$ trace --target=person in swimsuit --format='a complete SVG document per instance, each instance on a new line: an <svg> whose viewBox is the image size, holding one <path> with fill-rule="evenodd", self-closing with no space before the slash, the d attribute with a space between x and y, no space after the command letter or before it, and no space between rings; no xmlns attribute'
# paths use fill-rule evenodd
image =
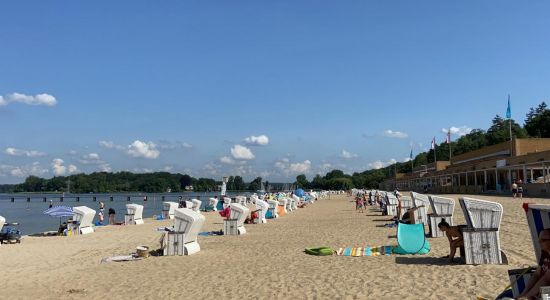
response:
<svg viewBox="0 0 550 300"><path fill-rule="evenodd" d="M518 299L536 299L539 295L541 286L545 286L550 285L550 272L547 271L550 269L550 229L548 228L541 231L539 235L539 242L541 249L541 255L538 266L534 274L530 278L524 290L518 297Z"/></svg>
<svg viewBox="0 0 550 300"><path fill-rule="evenodd" d="M458 227L459 226L450 226L450 224L446 222L444 217L438 225L438 228L445 233L449 241L450 249L450 253L448 257L451 263L454 262L454 258L457 248L464 246L463 236Z"/></svg>

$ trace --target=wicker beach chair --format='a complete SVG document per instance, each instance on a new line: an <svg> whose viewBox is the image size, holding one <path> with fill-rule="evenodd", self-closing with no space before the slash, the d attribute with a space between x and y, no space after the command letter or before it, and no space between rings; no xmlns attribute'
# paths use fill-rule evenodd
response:
<svg viewBox="0 0 550 300"><path fill-rule="evenodd" d="M74 216L73 217L73 223L76 224L74 230L80 234L84 234L93 233L94 229L92 225L96 212L96 211L86 206L79 206L77 207L73 207Z"/></svg>
<svg viewBox="0 0 550 300"><path fill-rule="evenodd" d="M128 225L135 225L144 224L143 217L142 219L143 209L143 205L135 204L131 203L133 204L126 204L127 214L126 212L125 219L125 224Z"/></svg>
<svg viewBox="0 0 550 300"><path fill-rule="evenodd" d="M268 200L268 210L269 210L271 214L271 218L277 218L279 217L278 212L279 201L275 200Z"/></svg>
<svg viewBox="0 0 550 300"><path fill-rule="evenodd" d="M430 202L429 203L429 198L427 195L421 194L415 192L411 192L411 198L413 199L412 203L413 207L415 207L418 209L414 210L414 215L415 223L417 224L421 223L428 226L428 222L427 213Z"/></svg>
<svg viewBox="0 0 550 300"><path fill-rule="evenodd" d="M407 196L402 196L399 198L400 208L400 214L399 218L401 219L404 213L408 211L409 209L413 207L413 201L411 197Z"/></svg>
<svg viewBox="0 0 550 300"><path fill-rule="evenodd" d="M539 260L541 256L541 250L538 236L543 229L550 228L550 205L532 204L527 204L526 211L526 216L535 254L535 261ZM508 270L508 273L514 298L518 296L523 291L527 284L529 279L535 271L537 267L528 267L530 268Z"/></svg>
<svg viewBox="0 0 550 300"><path fill-rule="evenodd" d="M386 205L387 211L389 216L397 216L397 205L398 205L397 201L398 201L396 197L391 193L386 193Z"/></svg>
<svg viewBox="0 0 550 300"><path fill-rule="evenodd" d="M228 220L224 220L224 222L228 221L233 221L235 226L236 234L245 234L246 230L244 226L244 223L246 219L250 212L250 210L246 207L240 204L236 203L232 203L230 206L230 219ZM229 234L230 231L224 230L224 234ZM224 226L224 228L226 227L228 226ZM230 222L229 223L226 224L230 224Z"/></svg>
<svg viewBox="0 0 550 300"><path fill-rule="evenodd" d="M163 202L163 217L166 219L174 219L175 208L176 209L177 209L179 205L177 202L176 202L167 201Z"/></svg>
<svg viewBox="0 0 550 300"><path fill-rule="evenodd" d="M267 223L266 216L267 212L269 208L269 204L266 201L258 199L256 201L256 208L260 210L258 213L258 217L254 222L258 224L265 223Z"/></svg>
<svg viewBox="0 0 550 300"><path fill-rule="evenodd" d="M194 254L200 251L200 247L198 243L198 235L205 221L205 217L200 213L188 208L179 208L175 210L174 217L175 217L174 226L174 230L169 232L164 236L165 240L164 245L167 245L164 249L164 255L189 255Z"/></svg>
<svg viewBox="0 0 550 300"><path fill-rule="evenodd" d="M193 205L192 208L193 211L198 212L200 211L200 206L201 208L202 202L200 200L196 199L192 199L192 201L191 201Z"/></svg>
<svg viewBox="0 0 550 300"><path fill-rule="evenodd" d="M444 218L452 227L453 223L453 214L455 203L454 199L430 195L428 196L432 213L428 214L428 221L430 230L430 237L443 237L444 233L438 228L438 225Z"/></svg>
<svg viewBox="0 0 550 300"><path fill-rule="evenodd" d="M462 226L460 228L464 238L464 246L461 250L461 255L464 251L464 255L466 264L503 264L503 255L501 254L499 232L503 211L502 205L499 203L463 197L458 199L468 225Z"/></svg>

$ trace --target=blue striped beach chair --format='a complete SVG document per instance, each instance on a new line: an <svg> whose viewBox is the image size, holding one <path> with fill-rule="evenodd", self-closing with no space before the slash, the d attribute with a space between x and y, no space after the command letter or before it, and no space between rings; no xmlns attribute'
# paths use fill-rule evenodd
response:
<svg viewBox="0 0 550 300"><path fill-rule="evenodd" d="M427 195L421 194L415 192L411 192L412 203L413 207L419 207L418 209L414 211L415 221L416 224L423 223L421 224L428 225L427 211L430 204L429 202L429 198Z"/></svg>
<svg viewBox="0 0 550 300"><path fill-rule="evenodd" d="M528 204L526 214L530 234L532 239L536 262L540 258L541 252L540 243L539 245L538 238L539 234L543 229L550 228L550 205L532 204ZM514 297L517 297L524 289L529 279L535 271L537 267L531 267L526 269L519 269L509 270L508 273L510 280L512 286L511 286Z"/></svg>
<svg viewBox="0 0 550 300"><path fill-rule="evenodd" d="M464 246L463 250L466 264L502 264L503 258L500 247L499 230L503 212L503 207L499 203L464 197L465 198L459 198L459 202L464 214L467 224L466 226L461 226L460 229L463 235L464 241Z"/></svg>
<svg viewBox="0 0 550 300"><path fill-rule="evenodd" d="M431 214L428 214L428 220L430 231L430 237L443 237L444 233L438 228L438 225L443 219L452 226L453 224L453 215L455 203L454 199L441 197L437 196L428 196L432 212Z"/></svg>

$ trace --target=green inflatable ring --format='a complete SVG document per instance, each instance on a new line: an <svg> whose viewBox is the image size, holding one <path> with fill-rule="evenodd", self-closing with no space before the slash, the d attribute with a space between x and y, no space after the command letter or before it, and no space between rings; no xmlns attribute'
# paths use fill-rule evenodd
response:
<svg viewBox="0 0 550 300"><path fill-rule="evenodd" d="M328 247L319 247L315 248L307 248L304 250L307 254L319 256L324 256L333 255L334 251L332 248Z"/></svg>

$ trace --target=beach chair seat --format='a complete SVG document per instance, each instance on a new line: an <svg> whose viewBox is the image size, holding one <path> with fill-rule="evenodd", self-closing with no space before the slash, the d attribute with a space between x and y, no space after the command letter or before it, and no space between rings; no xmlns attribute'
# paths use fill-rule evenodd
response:
<svg viewBox="0 0 550 300"><path fill-rule="evenodd" d="M257 199L256 202L256 208L259 209L258 214L258 218L253 221L258 224L267 223L266 215L268 211L269 207L269 203L263 200Z"/></svg>
<svg viewBox="0 0 550 300"><path fill-rule="evenodd" d="M465 198L459 198L459 202L464 214L467 224L466 226L459 226L463 235L464 241L463 251L465 255L465 260L466 264L502 264L503 260L500 247L499 232L503 209L501 204L493 202L463 197Z"/></svg>
<svg viewBox="0 0 550 300"><path fill-rule="evenodd" d="M0 216L0 232L5 224L6 219L4 217Z"/></svg>
<svg viewBox="0 0 550 300"><path fill-rule="evenodd" d="M229 205L230 209L230 215L229 219L225 220L224 228L230 228L232 225L237 227L235 232L232 230L223 232L227 235L232 234L237 234L241 235L246 233L246 230L244 226L245 221L250 212L250 211L247 207L242 205L238 203L233 203Z"/></svg>
<svg viewBox="0 0 550 300"><path fill-rule="evenodd" d="M428 215L429 232L431 237L443 237L445 234L438 227L438 225L443 219L447 222L452 226L453 224L453 214L455 203L454 199L430 195L428 196L432 212L432 213Z"/></svg>

